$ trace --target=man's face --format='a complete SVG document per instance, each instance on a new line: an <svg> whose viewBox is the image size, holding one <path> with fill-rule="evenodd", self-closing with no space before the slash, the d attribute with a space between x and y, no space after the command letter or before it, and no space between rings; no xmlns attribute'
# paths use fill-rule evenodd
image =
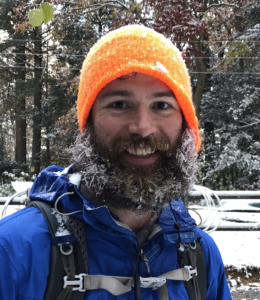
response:
<svg viewBox="0 0 260 300"><path fill-rule="evenodd" d="M92 109L91 121L87 125L84 133L78 136L75 145L71 150L74 167L81 171L83 183L94 192L99 200L108 206L137 211L157 210L170 201L187 192L194 181L194 174L196 170L195 136L192 130L184 129L181 110L173 93L166 84L155 78L144 74L134 73L111 82L99 93Z"/></svg>
<svg viewBox="0 0 260 300"><path fill-rule="evenodd" d="M126 141L132 138L153 138L158 141L162 140L167 141L168 146L175 148L180 141L180 136L182 129L182 113L174 94L168 86L157 78L141 73L133 73L128 76L114 80L105 87L101 91L97 97L92 110L92 118L96 134L100 143L110 150L114 149L116 141L122 140ZM122 151L120 155L121 159L130 164L138 166L144 166L154 164L160 157L160 150L143 143L133 145L125 143L125 147L122 147Z"/></svg>

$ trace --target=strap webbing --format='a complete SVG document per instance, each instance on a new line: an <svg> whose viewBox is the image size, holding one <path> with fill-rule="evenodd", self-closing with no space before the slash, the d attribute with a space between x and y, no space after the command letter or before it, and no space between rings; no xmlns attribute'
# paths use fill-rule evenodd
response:
<svg viewBox="0 0 260 300"><path fill-rule="evenodd" d="M119 277L115 276L95 275L87 275L85 276L84 277L84 289L88 290L103 289L107 290L107 291L116 296L129 292L132 288L134 280L134 277Z"/></svg>
<svg viewBox="0 0 260 300"><path fill-rule="evenodd" d="M159 299L162 300L169 300L167 286L165 283L164 285L159 288Z"/></svg>
<svg viewBox="0 0 260 300"><path fill-rule="evenodd" d="M196 277L193 273L192 277L193 283L195 294L196 300L201 300L201 297L198 283L197 276ZM195 242L195 248L190 248L189 253L189 255L192 267L195 268L197 267L196 258L196 240Z"/></svg>
<svg viewBox="0 0 260 300"><path fill-rule="evenodd" d="M70 280L74 280L75 278L75 270L74 257L74 253L72 252L71 254L67 255L65 255L61 254L64 267L65 270L68 278ZM72 286L67 286L66 288L62 290L62 291L57 298L57 300L70 300L72 296Z"/></svg>
<svg viewBox="0 0 260 300"><path fill-rule="evenodd" d="M200 239L197 239L196 242L197 243L196 258L198 274L197 279L200 292L201 296L201 300L205 300L206 299L207 289L207 270L205 258L201 243Z"/></svg>
<svg viewBox="0 0 260 300"><path fill-rule="evenodd" d="M189 300L197 300L198 294L198 289L199 291L201 300L205 300L206 299L207 287L207 271L204 254L203 251L200 239L196 239L196 249L191 256L191 259L190 256L189 251L185 251L182 253L178 251L178 258L179 266L181 267L185 265L190 265L190 263L193 267L195 264L195 257L198 276L197 274L196 278L197 284L196 282L194 286L194 280L195 279L184 282L187 293L189 297Z"/></svg>
<svg viewBox="0 0 260 300"><path fill-rule="evenodd" d="M70 286L65 289L63 289L64 280L63 279L66 274L64 267L72 268L72 275L75 274L75 268L77 273L85 273L85 264L78 243L73 244L74 251L71 258L70 256L70 263L65 262L65 266L64 264L61 252L59 246L55 244L51 244L51 253L49 274L47 287L45 293L44 299L49 300L84 300L84 293L77 291L72 291L72 287ZM45 218L48 225L50 231L51 237L54 237L59 225L55 216L53 213L53 208L50 203L39 201L33 201L29 205L37 208L41 211Z"/></svg>
<svg viewBox="0 0 260 300"><path fill-rule="evenodd" d="M91 290L102 289L106 290L112 294L116 296L121 295L130 291L134 285L134 276L132 277L108 276L104 275L89 275L83 274L83 290ZM190 279L189 270L186 268L180 268L182 269L177 269L166 273L156 278L163 278L171 280L177 280L184 281ZM160 300L167 300L168 297L167 287L165 283L163 286L159 288L160 294L161 295ZM153 278L148 278L151 280Z"/></svg>
<svg viewBox="0 0 260 300"><path fill-rule="evenodd" d="M58 300L70 300L72 296L72 287L67 287L67 288L62 290L62 291L59 295L57 299Z"/></svg>
<svg viewBox="0 0 260 300"><path fill-rule="evenodd" d="M81 251L77 243L73 245L74 251L69 255L62 255L58 245L52 244L51 249L51 255L50 270L47 288L45 294L45 300L84 300L84 292L74 291L72 293L73 286L69 285L63 290L63 279L67 272L68 281L75 279L75 274L83 273L87 273ZM193 269L197 267L199 276L192 275L192 280L187 281L190 276L189 269L185 268L177 269L166 273L158 277L173 280L179 280L186 281L186 288L190 300L205 300L207 289L207 277L205 260L200 241L197 239L197 250L191 250L188 255L186 251L186 256L182 265L191 265ZM84 274L83 279L83 289L87 290L104 289L116 296L129 292L134 284L134 277L125 277L98 275L88 275ZM54 237L58 227L58 223L56 218L53 213L51 205L49 203L38 201L34 201L29 205L40 209L44 216L48 225L52 237ZM168 300L169 298L166 284L163 284L159 289L160 300ZM146 239L146 234L153 222L151 222L143 233L139 237L139 242L141 246Z"/></svg>

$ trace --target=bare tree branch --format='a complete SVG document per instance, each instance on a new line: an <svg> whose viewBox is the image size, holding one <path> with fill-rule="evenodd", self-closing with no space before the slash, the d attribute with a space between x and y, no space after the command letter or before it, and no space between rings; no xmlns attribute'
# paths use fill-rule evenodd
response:
<svg viewBox="0 0 260 300"><path fill-rule="evenodd" d="M9 69L6 69L7 72L16 77L18 74L18 73L13 72Z"/></svg>
<svg viewBox="0 0 260 300"><path fill-rule="evenodd" d="M234 4L222 3L219 4L213 4L209 5L206 9L209 9L213 7L219 7L224 6L233 7L239 9L243 9L238 6Z"/></svg>
<svg viewBox="0 0 260 300"><path fill-rule="evenodd" d="M36 67L36 66L28 62L26 62L26 64L34 68Z"/></svg>
<svg viewBox="0 0 260 300"><path fill-rule="evenodd" d="M18 56L16 56L16 60L17 59L22 62L25 63L30 66L34 68L35 66L27 61L25 60L24 60Z"/></svg>
<svg viewBox="0 0 260 300"><path fill-rule="evenodd" d="M32 53L34 55L38 56L40 55L36 53L29 48L25 46L25 49Z"/></svg>
<svg viewBox="0 0 260 300"><path fill-rule="evenodd" d="M120 1L114 0L108 0L107 2L106 0L104 4L96 4L88 5L86 8L87 11L85 12L90 12L99 10L101 8L109 6L111 7L118 8L122 8L126 10L128 10L128 7L127 7L122 3ZM73 8L69 8L72 10L80 10L83 8L81 7L77 7ZM93 9L90 9L91 8Z"/></svg>
<svg viewBox="0 0 260 300"><path fill-rule="evenodd" d="M121 8L121 6L117 5L108 4L104 4L99 6L98 6L92 9L88 9L88 8L84 11L87 13L95 11L97 11L103 7L111 6L112 7L117 8ZM82 8L71 8L71 10L82 10Z"/></svg>
<svg viewBox="0 0 260 300"><path fill-rule="evenodd" d="M260 121L259 121L246 125L238 127L240 128L244 128L252 126L260 123Z"/></svg>
<svg viewBox="0 0 260 300"><path fill-rule="evenodd" d="M117 0L107 0L105 1L107 4L111 2L112 4L115 3L119 4L121 7L127 10L129 8L127 7L121 2Z"/></svg>

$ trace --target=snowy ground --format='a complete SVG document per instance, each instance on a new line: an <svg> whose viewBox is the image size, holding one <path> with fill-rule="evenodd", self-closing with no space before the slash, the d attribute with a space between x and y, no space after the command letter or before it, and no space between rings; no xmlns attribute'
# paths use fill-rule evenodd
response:
<svg viewBox="0 0 260 300"><path fill-rule="evenodd" d="M232 294L232 299L260 300L260 231L216 231L210 234L218 246L222 256L225 267L228 280Z"/></svg>
<svg viewBox="0 0 260 300"><path fill-rule="evenodd" d="M245 268L246 266L251 267L260 268L260 231L214 231L210 235L216 243L220 251L225 266L233 266L234 268L241 269Z"/></svg>
<svg viewBox="0 0 260 300"><path fill-rule="evenodd" d="M222 256L226 271L226 275L228 280L233 300L260 300L260 216L260 209L255 209L246 208L245 205L238 201L234 201L233 205L229 205L224 208L222 213L216 213L213 211L204 225L204 227L211 224L210 229L220 222L219 228L220 230L210 233L210 235L214 240L218 247ZM203 221L207 219L208 213L200 207L197 211L201 216ZM191 211L191 214L199 224L200 220L197 214Z"/></svg>

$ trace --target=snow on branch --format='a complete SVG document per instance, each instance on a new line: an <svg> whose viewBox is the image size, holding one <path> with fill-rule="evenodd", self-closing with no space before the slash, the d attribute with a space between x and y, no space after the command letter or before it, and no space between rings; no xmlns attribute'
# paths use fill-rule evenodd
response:
<svg viewBox="0 0 260 300"><path fill-rule="evenodd" d="M122 8L127 9L128 9L123 3L117 0L106 0L105 3L107 4L112 3L113 4L117 4L121 6Z"/></svg>
<svg viewBox="0 0 260 300"><path fill-rule="evenodd" d="M122 2L115 0L107 0L106 2L105 0L103 4L96 4L88 5L86 8L86 12L91 12L99 10L101 8L108 6L116 8L122 8L126 10L128 10L128 6L127 8ZM69 8L72 10L81 10L82 8L83 7L79 7L75 8Z"/></svg>
<svg viewBox="0 0 260 300"><path fill-rule="evenodd" d="M114 4L104 4L102 5L96 6L95 8L88 10L87 11L87 12L91 12L96 11L103 7L107 7L108 6L116 8L123 8L121 6Z"/></svg>
<svg viewBox="0 0 260 300"><path fill-rule="evenodd" d="M252 126L260 123L260 120L258 120L258 121L253 123L241 126L238 128L244 128Z"/></svg>
<svg viewBox="0 0 260 300"><path fill-rule="evenodd" d="M240 7L234 4L222 3L218 4L212 4L207 7L207 9L209 9L213 7L217 7L226 6L235 8L240 9L242 9Z"/></svg>

